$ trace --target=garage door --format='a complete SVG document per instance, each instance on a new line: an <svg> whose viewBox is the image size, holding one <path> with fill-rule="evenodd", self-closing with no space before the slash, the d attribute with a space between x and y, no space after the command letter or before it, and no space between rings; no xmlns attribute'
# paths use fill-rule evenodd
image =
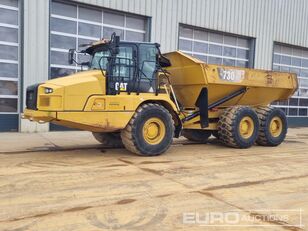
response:
<svg viewBox="0 0 308 231"><path fill-rule="evenodd" d="M146 17L123 13L108 10L97 7L90 7L90 6L72 3L65 3L61 1L52 1L51 11L50 44L50 68L51 78L55 78L71 74L81 70L81 67L75 64L69 65L67 55L68 50L72 48L78 49L80 45L85 44L105 38L109 38L114 31L120 36L122 40L133 41L149 41L148 26L148 18ZM84 62L90 58L84 55L80 55L76 57L78 62ZM51 125L51 130L59 130L58 126Z"/></svg>
<svg viewBox="0 0 308 231"><path fill-rule="evenodd" d="M220 64L232 66L249 67L253 67L253 44L254 40L250 38L240 36L230 35L230 34L212 31L209 30L196 28L184 25L180 25L179 32L179 50L196 57L210 64Z"/></svg>
<svg viewBox="0 0 308 231"><path fill-rule="evenodd" d="M16 0L1 0L0 3L0 131L18 131L19 111L19 64L19 2Z"/></svg>
<svg viewBox="0 0 308 231"><path fill-rule="evenodd" d="M293 96L293 97L286 101L276 102L275 105L285 111L288 117L292 117L296 118L300 117L305 118L304 122L308 125L308 67L308 48L300 48L282 44L275 43L274 47L273 64L273 70L276 70L286 72L292 72L298 74L299 83L299 87L297 91Z"/></svg>

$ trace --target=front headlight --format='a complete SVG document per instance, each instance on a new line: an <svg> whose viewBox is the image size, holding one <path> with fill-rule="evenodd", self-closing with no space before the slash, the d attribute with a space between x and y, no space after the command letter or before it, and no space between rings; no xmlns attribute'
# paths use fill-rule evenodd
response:
<svg viewBox="0 0 308 231"><path fill-rule="evenodd" d="M53 93L53 89L51 88L45 88L44 92L46 93L44 94L48 94Z"/></svg>

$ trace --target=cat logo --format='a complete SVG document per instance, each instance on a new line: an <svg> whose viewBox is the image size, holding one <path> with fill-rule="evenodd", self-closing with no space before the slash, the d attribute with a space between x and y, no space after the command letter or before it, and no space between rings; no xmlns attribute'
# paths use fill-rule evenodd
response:
<svg viewBox="0 0 308 231"><path fill-rule="evenodd" d="M123 91L127 91L127 84L129 83L117 82L115 84L115 90L116 90L119 91L117 90Z"/></svg>

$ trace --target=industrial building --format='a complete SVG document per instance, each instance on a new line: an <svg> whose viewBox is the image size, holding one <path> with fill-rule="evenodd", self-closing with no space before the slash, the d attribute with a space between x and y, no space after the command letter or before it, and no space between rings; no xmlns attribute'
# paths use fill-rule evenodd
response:
<svg viewBox="0 0 308 231"><path fill-rule="evenodd" d="M192 55L208 63L220 64L297 73L299 81L299 88L292 98L283 102L274 102L274 106L284 110L291 126L308 126L308 1L304 0L78 0L74 1L66 0L0 0L0 132L10 131L31 132L55 130L62 129L54 125L33 123L21 119L21 114L25 105L25 91L27 86L76 72L81 71L81 67L74 64L69 65L67 55L68 50L101 38L109 38L114 31L124 40L156 42L161 44L161 50L165 52L179 50ZM88 56L78 56L77 60L87 60Z"/></svg>

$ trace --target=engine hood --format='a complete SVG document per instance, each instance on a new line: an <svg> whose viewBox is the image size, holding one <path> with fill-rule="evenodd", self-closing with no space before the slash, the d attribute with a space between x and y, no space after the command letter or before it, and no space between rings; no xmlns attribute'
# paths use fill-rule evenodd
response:
<svg viewBox="0 0 308 231"><path fill-rule="evenodd" d="M70 86L72 85L86 83L95 81L105 81L105 77L103 77L102 72L99 70L91 70L87 71L84 71L73 74L65 77L61 77L46 81L45 84L51 84L59 86Z"/></svg>
<svg viewBox="0 0 308 231"><path fill-rule="evenodd" d="M66 77L62 77L54 79L47 81L39 86L39 101L44 103L43 99L49 97L48 101L51 102L57 98L58 106L53 108L60 108L65 111L70 110L79 111L83 110L87 100L91 95L106 95L106 89L105 78L100 70L91 70L77 73ZM52 93L46 95L44 91L45 88L52 88ZM46 104L49 106L42 108L45 110L50 110L51 105ZM59 110L55 109L53 110Z"/></svg>

